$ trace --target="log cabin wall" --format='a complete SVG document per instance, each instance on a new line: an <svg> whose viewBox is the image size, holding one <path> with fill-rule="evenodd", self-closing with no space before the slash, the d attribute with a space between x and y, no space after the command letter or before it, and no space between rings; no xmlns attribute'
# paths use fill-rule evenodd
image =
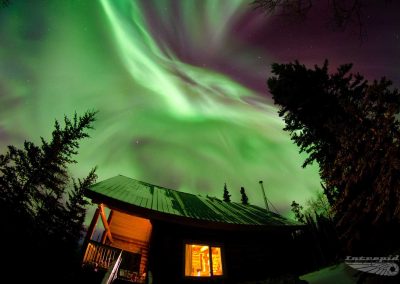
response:
<svg viewBox="0 0 400 284"><path fill-rule="evenodd" d="M231 231L202 228L152 221L153 229L149 260L149 267L155 284L160 283L235 283L256 280L260 280L287 274L295 274L298 257L295 250L290 232L276 228L268 231L237 230ZM189 278L184 276L185 270L185 245L186 244L208 244L212 246L222 247L222 256L224 271L223 276L218 278L196 277Z"/></svg>

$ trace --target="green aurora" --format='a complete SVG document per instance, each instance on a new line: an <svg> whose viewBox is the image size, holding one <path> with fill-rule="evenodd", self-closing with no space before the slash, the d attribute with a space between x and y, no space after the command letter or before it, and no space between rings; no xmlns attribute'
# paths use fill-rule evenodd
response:
<svg viewBox="0 0 400 284"><path fill-rule="evenodd" d="M209 67L209 62L196 65L182 60L166 42L162 42L150 27L143 1L72 1L13 1L11 5L0 10L0 148L2 152L8 144L21 145L25 139L39 143L40 136L49 137L55 120L91 109L99 110L95 130L90 132L91 138L82 142L76 165L71 166L71 173L77 177L82 177L97 164L99 181L120 174L155 184L191 193L222 197L224 182L228 185L233 201L240 201L239 187L244 186L252 204L264 206L258 181L263 179L268 197L280 213L287 214L292 200L303 203L321 189L317 166L301 169L304 158L282 129L284 125L271 99L237 80L227 73ZM176 41L187 44L187 52L206 54L208 59L215 57L229 61L243 73L259 72L266 81L270 64L275 61L272 55L255 65L253 58L258 49L236 41L229 26L248 9L248 1L209 1L180 1L180 25L168 26L171 21L170 1L151 1L159 21L168 29L176 29Z"/></svg>

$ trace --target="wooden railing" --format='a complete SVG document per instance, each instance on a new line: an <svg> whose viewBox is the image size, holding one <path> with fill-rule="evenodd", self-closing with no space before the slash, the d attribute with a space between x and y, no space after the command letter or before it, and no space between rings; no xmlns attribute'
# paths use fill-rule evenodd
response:
<svg viewBox="0 0 400 284"><path fill-rule="evenodd" d="M121 263L122 259L122 250L119 254L118 258L115 260L109 268L102 281L101 284L110 284L118 277L118 273L119 267Z"/></svg>
<svg viewBox="0 0 400 284"><path fill-rule="evenodd" d="M86 251L84 256L82 266L90 266L96 269L103 269L108 270L111 266L115 260L117 260L122 250L117 248L112 247L93 241L89 241L87 247Z"/></svg>
<svg viewBox="0 0 400 284"><path fill-rule="evenodd" d="M135 253L124 251L121 249L102 244L94 241L89 241L82 262L82 267L91 271L101 271L105 273L102 283L112 283L116 279L122 279L129 282L136 283L145 283L145 274L139 275L140 260L138 268L129 264L127 268L127 263L132 263L132 258L129 258L129 255L135 255Z"/></svg>

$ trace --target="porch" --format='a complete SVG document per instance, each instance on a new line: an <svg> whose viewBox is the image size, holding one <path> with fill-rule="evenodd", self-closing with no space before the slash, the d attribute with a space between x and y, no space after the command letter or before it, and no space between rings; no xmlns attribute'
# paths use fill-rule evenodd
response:
<svg viewBox="0 0 400 284"><path fill-rule="evenodd" d="M147 268L147 262L149 250L149 243L152 227L151 222L147 219L124 213L120 211L111 209L106 212L104 204L99 204L91 222L85 242L83 246L84 250L82 264L82 269L86 275L91 274L93 279L99 279L92 282L95 283L144 283L146 278ZM96 240L92 239L94 231L103 233L96 238ZM98 219L101 219L103 225L98 225Z"/></svg>
<svg viewBox="0 0 400 284"><path fill-rule="evenodd" d="M102 283L145 283L146 274L140 272L141 253L134 253L110 246L94 241L89 241L82 263L82 269L87 272L98 274L103 279Z"/></svg>

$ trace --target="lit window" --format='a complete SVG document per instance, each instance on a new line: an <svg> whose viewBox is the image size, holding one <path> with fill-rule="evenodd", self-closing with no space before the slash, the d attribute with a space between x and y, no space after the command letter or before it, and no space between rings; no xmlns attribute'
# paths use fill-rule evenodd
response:
<svg viewBox="0 0 400 284"><path fill-rule="evenodd" d="M218 276L224 275L223 274L222 267L221 248L219 247L213 247L211 248L212 256L212 265L213 269L212 271L213 275Z"/></svg>
<svg viewBox="0 0 400 284"><path fill-rule="evenodd" d="M186 244L185 249L185 276L204 277L219 276L223 276L222 259L221 248L206 245L194 244Z"/></svg>

